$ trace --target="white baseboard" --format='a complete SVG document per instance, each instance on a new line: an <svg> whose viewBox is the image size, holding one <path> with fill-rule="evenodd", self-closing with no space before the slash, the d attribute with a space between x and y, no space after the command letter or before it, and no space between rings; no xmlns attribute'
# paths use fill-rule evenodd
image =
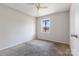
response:
<svg viewBox="0 0 79 59"><path fill-rule="evenodd" d="M58 41L52 40L44 39L40 39L43 40L44 40L56 42L65 44L70 45L69 43L65 42ZM38 39L39 39L39 38L38 37Z"/></svg>

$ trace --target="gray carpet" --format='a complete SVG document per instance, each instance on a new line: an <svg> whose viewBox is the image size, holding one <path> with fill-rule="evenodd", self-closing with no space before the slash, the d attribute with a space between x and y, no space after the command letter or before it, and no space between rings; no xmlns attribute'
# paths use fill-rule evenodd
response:
<svg viewBox="0 0 79 59"><path fill-rule="evenodd" d="M43 40L33 40L26 43L23 43L13 47L5 49L0 51L0 56L71 56L71 54L70 50L69 45L64 44L60 43L47 41Z"/></svg>
<svg viewBox="0 0 79 59"><path fill-rule="evenodd" d="M62 53L58 52L56 48L53 46L52 47L54 48L50 48L38 46L26 43L22 44L21 44L17 46L11 48L5 49L1 51L0 52L0 56L59 56L64 55Z"/></svg>

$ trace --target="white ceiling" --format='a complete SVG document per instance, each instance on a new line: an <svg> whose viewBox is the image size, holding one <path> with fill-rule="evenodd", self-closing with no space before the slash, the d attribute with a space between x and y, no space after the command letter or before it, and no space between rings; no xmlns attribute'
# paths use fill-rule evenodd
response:
<svg viewBox="0 0 79 59"><path fill-rule="evenodd" d="M70 6L70 4L68 3L42 3L39 5L49 7L44 9L39 9L39 12L38 12L36 7L34 3L6 3L3 5L5 5L11 8L15 9L19 11L30 15L36 17L43 16L48 14L55 13L63 11L65 11L69 10Z"/></svg>

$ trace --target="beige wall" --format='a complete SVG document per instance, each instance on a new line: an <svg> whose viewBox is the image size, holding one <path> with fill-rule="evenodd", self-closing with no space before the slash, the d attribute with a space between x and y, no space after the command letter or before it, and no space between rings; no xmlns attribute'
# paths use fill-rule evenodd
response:
<svg viewBox="0 0 79 59"><path fill-rule="evenodd" d="M62 12L58 13L45 16L37 18L37 38L47 40L59 42L69 44L69 11L64 11L66 12ZM41 30L41 25L40 27L41 23L40 23L42 19L46 19L44 18L50 18L50 33L43 33L39 30Z"/></svg>
<svg viewBox="0 0 79 59"><path fill-rule="evenodd" d="M21 43L29 41L35 38L35 18L24 14L19 12L20 11L13 10L4 6L0 5L0 49L3 49L9 47L14 46Z"/></svg>

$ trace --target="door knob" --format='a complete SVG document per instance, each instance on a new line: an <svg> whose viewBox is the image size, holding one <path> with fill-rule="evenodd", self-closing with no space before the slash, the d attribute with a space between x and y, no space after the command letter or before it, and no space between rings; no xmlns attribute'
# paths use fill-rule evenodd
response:
<svg viewBox="0 0 79 59"><path fill-rule="evenodd" d="M78 38L78 35L74 34L71 34L71 38L72 37Z"/></svg>

